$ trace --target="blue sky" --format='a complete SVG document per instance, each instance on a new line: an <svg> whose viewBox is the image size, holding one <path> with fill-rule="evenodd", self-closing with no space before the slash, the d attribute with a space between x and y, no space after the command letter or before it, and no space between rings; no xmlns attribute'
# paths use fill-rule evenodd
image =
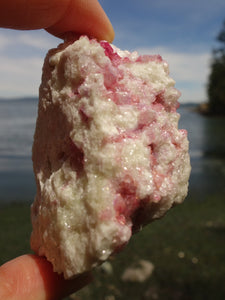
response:
<svg viewBox="0 0 225 300"><path fill-rule="evenodd" d="M154 0L99 0L108 15L115 29L115 37L114 44L122 49L136 50L143 54L161 54L164 59L167 60L170 66L171 75L176 81L176 86L182 93L180 100L182 102L192 101L199 102L206 100L206 89L207 79L209 72L211 54L212 48L216 46L215 40L225 18L225 0ZM0 29L0 97L8 97L37 96L40 82L42 65L44 57L48 49L57 46L61 41L42 30L32 31L17 31L5 29Z"/></svg>

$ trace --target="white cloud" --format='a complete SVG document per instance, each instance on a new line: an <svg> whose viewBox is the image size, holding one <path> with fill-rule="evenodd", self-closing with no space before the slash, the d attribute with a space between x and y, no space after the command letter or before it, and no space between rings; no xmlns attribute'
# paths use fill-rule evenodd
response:
<svg viewBox="0 0 225 300"><path fill-rule="evenodd" d="M19 47L24 47L42 51L46 51L50 48L53 48L57 46L62 40L59 39L49 34L43 30L23 31L13 31L0 29L0 51L4 50L6 52L10 49L11 51Z"/></svg>
<svg viewBox="0 0 225 300"><path fill-rule="evenodd" d="M59 40L55 38L48 35L38 35L34 37L29 33L22 33L24 34L20 34L17 38L17 41L15 42L23 44L25 46L30 46L38 49L47 50L53 47L56 47L57 44L55 43L59 43Z"/></svg>
<svg viewBox="0 0 225 300"><path fill-rule="evenodd" d="M38 95L38 90L41 78L41 72L43 61L40 57L26 58L22 58L18 59L14 58L9 58L4 56L0 56L0 67L1 65L0 72L1 77L0 86L0 97L12 97L29 96Z"/></svg>
<svg viewBox="0 0 225 300"><path fill-rule="evenodd" d="M182 101L195 101L197 102L206 100L206 95L205 88L210 69L210 54L207 52L196 53L174 52L168 48L164 47L160 47L158 48L148 48L136 49L141 54L160 54L164 60L165 60L169 63L170 73L173 78L176 82L176 87L181 90L182 94Z"/></svg>
<svg viewBox="0 0 225 300"><path fill-rule="evenodd" d="M0 86L0 97L8 96L10 97L28 95L37 95L41 77L41 71L44 55L49 48L56 47L60 41L44 32L16 32L0 31L0 75L1 79ZM161 47L150 47L135 49L141 54L160 54L169 63L171 75L176 81L176 86L182 93L181 101L206 101L206 93L205 88L209 72L210 53L207 48L204 52L189 52L184 52L180 50L173 51L170 47L161 46ZM23 49L29 50L29 56L23 55ZM17 55L18 49L18 45L20 45L21 53L19 56ZM9 56L7 51L9 48L12 54ZM123 29L119 34L123 35Z"/></svg>
<svg viewBox="0 0 225 300"><path fill-rule="evenodd" d="M206 52L207 53L196 53L174 52L167 48L163 47L155 48L137 49L140 54L160 54L164 60L165 60L169 63L171 74L181 81L193 81L202 82L205 78L209 70L209 66L210 54Z"/></svg>
<svg viewBox="0 0 225 300"><path fill-rule="evenodd" d="M0 51L2 51L11 44L12 41L4 34L2 33L0 33Z"/></svg>
<svg viewBox="0 0 225 300"><path fill-rule="evenodd" d="M181 102L188 101L195 101L197 102L206 100L205 86L206 84L209 72L209 65L210 55L207 53L192 53L174 52L167 48L163 47L159 48L148 48L136 49L141 54L159 54L169 63L171 75L176 82L176 86L182 93ZM0 73L1 77L0 88L0 96L7 96L11 97L16 96L33 95L37 95L41 77L41 72L43 61L43 57L17 58L9 58L6 56L0 56L0 66L1 64Z"/></svg>
<svg viewBox="0 0 225 300"><path fill-rule="evenodd" d="M60 40L50 35L43 31L27 31L29 32L22 31L0 30L0 79L1 77L0 86L0 97L14 97L38 95L38 90L41 78L42 67L45 54L49 49L57 46Z"/></svg>

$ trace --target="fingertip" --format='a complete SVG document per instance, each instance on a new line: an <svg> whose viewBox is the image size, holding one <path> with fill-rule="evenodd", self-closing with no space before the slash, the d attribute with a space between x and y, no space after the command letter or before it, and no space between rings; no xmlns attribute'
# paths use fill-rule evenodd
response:
<svg viewBox="0 0 225 300"><path fill-rule="evenodd" d="M61 299L79 290L90 283L93 279L91 273L85 273L78 276L74 278L65 280L63 274L59 274L53 271L53 267L51 263L47 261L46 257L42 257L35 255L30 255L30 257L33 261L34 265L34 268L38 268L38 273L39 271L40 278L39 278L43 285L40 287L39 293L40 295L44 294L46 297L42 299L54 300ZM38 280L38 278L35 279Z"/></svg>
<svg viewBox="0 0 225 300"><path fill-rule="evenodd" d="M23 255L6 263L0 267L0 299L5 299L9 300L13 299L22 300L26 299L27 300L33 299L40 300L44 299L53 300L61 299L77 291L92 281L91 273L83 274L71 280L65 280L63 276L53 272L53 267L44 257L40 257L36 255Z"/></svg>
<svg viewBox="0 0 225 300"><path fill-rule="evenodd" d="M108 17L101 6L97 0L85 0L87 1L79 0L76 1L72 0L67 8L65 12L56 23L52 24L50 27L46 28L48 32L60 38L64 38L64 37L68 32L78 36L83 35L87 35L92 38L95 38L99 40L106 40L111 43L113 41L115 33L112 25Z"/></svg>
<svg viewBox="0 0 225 300"><path fill-rule="evenodd" d="M112 43L115 37L115 33L112 25L110 22L109 27L109 28L105 36L105 40L109 42L110 43Z"/></svg>

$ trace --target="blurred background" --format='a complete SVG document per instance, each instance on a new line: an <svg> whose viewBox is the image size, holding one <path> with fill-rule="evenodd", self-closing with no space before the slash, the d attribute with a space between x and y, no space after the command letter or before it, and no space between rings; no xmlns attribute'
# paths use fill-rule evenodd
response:
<svg viewBox="0 0 225 300"><path fill-rule="evenodd" d="M82 292L70 297L72 299L202 299L225 299L224 277L225 273L225 118L225 0L191 0L187 1L173 0L138 0L122 1L99 0L114 26L115 34L114 44L124 50L137 51L141 54L159 54L169 63L171 76L176 80L176 88L182 92L179 111L181 116L179 126L188 130L192 170L188 196L184 204L174 209L162 220L154 223L133 238L126 250L115 259L96 271L96 281ZM20 31L0 29L0 211L0 263L25 252L29 251L29 240L30 230L29 207L35 195L35 184L32 170L31 151L37 111L38 95L43 60L48 49L56 47L61 41L43 30L31 31ZM122 279L123 271L132 266L135 271L146 273L144 264L140 264L141 258L154 266L143 281L130 278L126 280Z"/></svg>

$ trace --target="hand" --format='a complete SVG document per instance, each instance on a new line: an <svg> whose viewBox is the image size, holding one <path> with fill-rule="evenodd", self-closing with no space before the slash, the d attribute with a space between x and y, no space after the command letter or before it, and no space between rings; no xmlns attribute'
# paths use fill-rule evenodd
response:
<svg viewBox="0 0 225 300"><path fill-rule="evenodd" d="M4 0L0 0L0 27L23 30L44 28L50 33L58 37L63 38L69 33L77 35L85 34L98 39L104 39L112 43L114 36L114 32L110 22L97 0ZM78 290L90 282L90 275L83 275L72 280L64 280L62 275L59 275L53 272L52 266L45 258L34 255L23 255L6 263L0 267L0 299L9 300L56 300Z"/></svg>
<svg viewBox="0 0 225 300"><path fill-rule="evenodd" d="M89 274L82 275L72 280L64 280L62 275L53 272L52 266L45 258L34 255L24 255L8 262L0 267L0 300L58 300L78 290L89 283L91 280L91 275Z"/></svg>
<svg viewBox="0 0 225 300"><path fill-rule="evenodd" d="M15 29L39 29L44 28L50 33L58 37L63 38L65 33L72 32L78 35L85 34L91 37L94 37L100 40L104 39L112 43L114 36L114 32L111 24L105 13L97 0L18 0L0 0L0 27Z"/></svg>

